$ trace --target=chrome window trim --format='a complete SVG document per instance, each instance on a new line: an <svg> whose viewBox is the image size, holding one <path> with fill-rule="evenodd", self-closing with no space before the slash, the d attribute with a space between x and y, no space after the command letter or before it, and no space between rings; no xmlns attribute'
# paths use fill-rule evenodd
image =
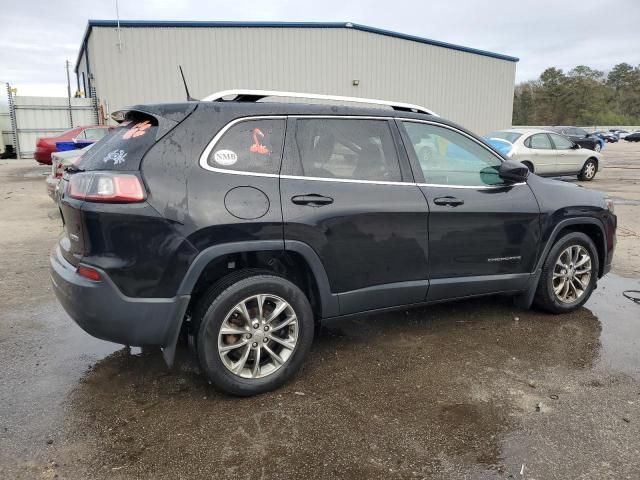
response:
<svg viewBox="0 0 640 480"><path fill-rule="evenodd" d="M414 182L381 181L362 180L356 179L326 178L328 177L310 177L304 176L284 175L280 175L280 178L298 180L302 180L319 181L341 183L350 183L371 184L384 185L415 186L418 185Z"/></svg>
<svg viewBox="0 0 640 480"><path fill-rule="evenodd" d="M214 136L200 156L199 165L206 170L226 174L246 176L316 181L342 183L407 186L468 189L491 189L517 186L527 184L523 182L509 185L482 185L474 186L424 183L414 182L380 181L302 176L253 172L232 170L210 166L207 161L208 157L221 137L233 126L244 121L268 119L280 119L284 120L288 118L297 119L353 119L389 121L396 120L430 124L446 128L464 135L486 149L502 162L504 161L488 148L469 135L453 127L437 122L400 117L390 116L331 115L297 115L267 115L240 117L229 122Z"/></svg>
<svg viewBox="0 0 640 480"><path fill-rule="evenodd" d="M279 174L263 173L227 169L215 167L208 164L208 158L215 146L225 133L232 127L237 124L245 121L269 119L278 119L286 121L287 117L286 115L268 115L266 116L262 116L240 117L233 120L226 124L213 138L208 144L200 157L199 163L202 168L206 170L222 173L229 173L239 175L259 176L268 177L279 177ZM286 132L286 123L285 125L285 134Z"/></svg>
<svg viewBox="0 0 640 480"><path fill-rule="evenodd" d="M473 189L478 190L491 189L512 187L516 186L525 185L527 182L520 182L512 184L489 185L477 186L474 185L470 186L458 185L438 184L422 183L418 183L415 185L422 187L451 188L460 189Z"/></svg>

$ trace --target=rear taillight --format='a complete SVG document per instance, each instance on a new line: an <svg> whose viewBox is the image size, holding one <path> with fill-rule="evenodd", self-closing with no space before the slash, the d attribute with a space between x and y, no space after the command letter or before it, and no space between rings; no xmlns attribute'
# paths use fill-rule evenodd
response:
<svg viewBox="0 0 640 480"><path fill-rule="evenodd" d="M146 197L144 189L141 182L137 176L130 174L121 174L105 172L93 172L89 173L76 173L70 177L68 192L69 196L76 199L95 202L130 203L144 201Z"/></svg>
<svg viewBox="0 0 640 480"><path fill-rule="evenodd" d="M64 165L61 161L57 160L53 160L53 164L52 169L53 167L53 173L55 178L60 178L63 176L64 170Z"/></svg>

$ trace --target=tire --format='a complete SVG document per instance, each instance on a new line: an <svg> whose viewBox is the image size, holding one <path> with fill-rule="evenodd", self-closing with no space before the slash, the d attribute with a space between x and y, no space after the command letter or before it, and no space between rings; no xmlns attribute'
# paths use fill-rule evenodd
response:
<svg viewBox="0 0 640 480"><path fill-rule="evenodd" d="M596 285L599 271L599 260L596 248L593 242L586 234L579 232L572 232L558 239L551 249L544 263L541 275L534 300L534 305L549 312L557 314L570 312L580 307L588 300ZM572 275L567 291L567 298L562 299L564 288L557 294L555 289L562 284L567 285L568 280L566 280L559 262L567 264L568 260L573 260L569 265L570 271L580 272L590 266L588 279L585 274L577 275ZM576 285L584 285L582 293L578 293ZM584 260L586 254L589 258L589 261L580 265L578 263ZM575 252L579 253L571 259L570 256ZM562 275L554 279L554 273ZM578 262L574 262L577 255Z"/></svg>
<svg viewBox="0 0 640 480"><path fill-rule="evenodd" d="M599 152L601 152L602 148L602 145L599 143L597 143L594 147L594 151Z"/></svg>
<svg viewBox="0 0 640 480"><path fill-rule="evenodd" d="M533 164L529 161L522 161L521 163L527 167L531 173L534 173L534 168Z"/></svg>
<svg viewBox="0 0 640 480"><path fill-rule="evenodd" d="M211 287L200 301L194 312L194 320L197 330L197 352L200 365L207 378L215 388L225 393L237 396L252 396L276 389L298 372L310 350L314 334L314 320L311 306L305 294L295 285L286 279L267 273L250 272L239 272ZM268 319L279 305L284 309L273 319ZM231 333L223 334L221 330L223 326ZM262 310L257 309L260 298Z"/></svg>
<svg viewBox="0 0 640 480"><path fill-rule="evenodd" d="M578 179L582 181L590 181L594 179L597 173L597 162L594 158L589 158L585 163L581 171L578 175Z"/></svg>

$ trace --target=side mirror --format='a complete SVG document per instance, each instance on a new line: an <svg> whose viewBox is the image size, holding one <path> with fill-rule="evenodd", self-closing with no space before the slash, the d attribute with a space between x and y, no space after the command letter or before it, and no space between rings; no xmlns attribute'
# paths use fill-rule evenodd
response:
<svg viewBox="0 0 640 480"><path fill-rule="evenodd" d="M581 148L579 144L575 143L572 145L572 149L577 149Z"/></svg>
<svg viewBox="0 0 640 480"><path fill-rule="evenodd" d="M500 177L504 182L508 184L519 183L524 182L530 174L528 167L521 163L513 160L509 160L502 163L499 169L498 173Z"/></svg>

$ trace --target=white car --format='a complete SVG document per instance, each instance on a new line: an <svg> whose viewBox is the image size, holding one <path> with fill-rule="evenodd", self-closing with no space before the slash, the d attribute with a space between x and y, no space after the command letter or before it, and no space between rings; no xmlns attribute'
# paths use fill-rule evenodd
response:
<svg viewBox="0 0 640 480"><path fill-rule="evenodd" d="M51 166L51 173L46 177L47 193L55 202L58 184L63 175L65 168L73 164L87 151L95 144L91 144L81 149L59 152L55 152L51 154L52 161Z"/></svg>
<svg viewBox="0 0 640 480"><path fill-rule="evenodd" d="M604 159L601 153L588 149L583 148L567 138L554 132L537 129L514 128L490 133L484 138L510 142L511 147L505 155L511 159L519 161L527 166L529 170L539 175L544 176L577 175L580 180L591 181L599 170L603 169Z"/></svg>

